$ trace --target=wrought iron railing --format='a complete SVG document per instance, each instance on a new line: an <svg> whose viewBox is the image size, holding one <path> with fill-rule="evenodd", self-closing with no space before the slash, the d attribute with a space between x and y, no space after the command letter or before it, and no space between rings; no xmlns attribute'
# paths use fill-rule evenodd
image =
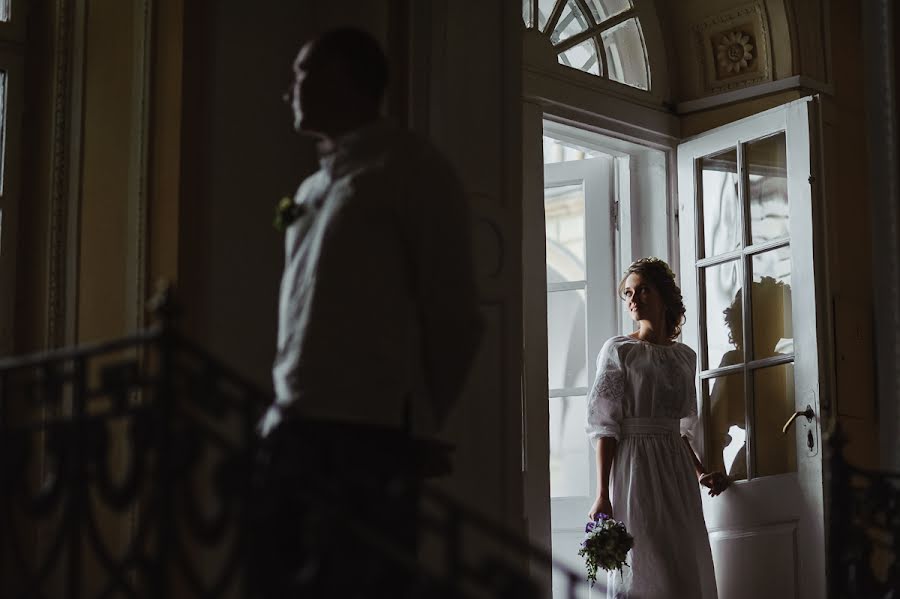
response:
<svg viewBox="0 0 900 599"><path fill-rule="evenodd" d="M194 597L224 597L224 591L240 585L243 503L254 433L253 424L264 398L252 385L163 325L145 332L110 343L0 361L0 569L0 597L31 599L66 597L175 597L180 590Z"/></svg>
<svg viewBox="0 0 900 599"><path fill-rule="evenodd" d="M170 319L164 317L155 328L113 342L0 361L0 598L9 599L194 598L251 598L257 595L248 575L248 503L258 442L255 426L269 398L255 386L175 331ZM334 532L366 550L366 556L409 577L409 597L481 597L550 598L549 573L565 581L566 599L583 595L584 578L510 531L463 506L435 487L423 488L418 544L431 558L411 554L386 535L376 533L344 514L333 518ZM439 464L447 458L444 445L409 440ZM547 575L545 582L528 575L528 563ZM329 517L329 502L322 500L322 517ZM170 304L158 302L165 317Z"/></svg>
<svg viewBox="0 0 900 599"><path fill-rule="evenodd" d="M829 520L829 550L828 573L830 592L831 599L897 599L900 595L900 474L858 468L845 461L843 450L846 440L838 427L830 436L829 483L827 490L830 499Z"/></svg>

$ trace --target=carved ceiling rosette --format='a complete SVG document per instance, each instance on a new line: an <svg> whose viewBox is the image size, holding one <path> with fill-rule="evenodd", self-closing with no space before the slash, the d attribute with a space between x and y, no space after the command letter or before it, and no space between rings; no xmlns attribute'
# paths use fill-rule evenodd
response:
<svg viewBox="0 0 900 599"><path fill-rule="evenodd" d="M693 26L697 50L704 70L704 88L707 93L718 93L773 80L767 20L764 4L758 1L707 18Z"/></svg>
<svg viewBox="0 0 900 599"><path fill-rule="evenodd" d="M752 36L736 29L720 35L716 43L716 64L717 76L721 79L746 71L755 69L755 41Z"/></svg>

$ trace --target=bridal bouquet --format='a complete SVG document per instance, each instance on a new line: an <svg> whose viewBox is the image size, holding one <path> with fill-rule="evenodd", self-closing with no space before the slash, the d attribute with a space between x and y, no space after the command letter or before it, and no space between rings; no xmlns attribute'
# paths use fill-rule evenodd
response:
<svg viewBox="0 0 900 599"><path fill-rule="evenodd" d="M578 554L585 558L589 581L595 584L598 567L604 570L621 569L623 565L627 566L625 559L628 552L633 546L635 539L628 533L624 524L609 517L605 514L599 514L595 521L588 522L585 528L585 538L582 542Z"/></svg>

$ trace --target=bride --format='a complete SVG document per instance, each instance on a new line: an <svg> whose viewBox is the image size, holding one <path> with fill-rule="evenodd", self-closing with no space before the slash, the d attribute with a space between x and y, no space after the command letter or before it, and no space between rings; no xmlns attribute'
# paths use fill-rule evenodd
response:
<svg viewBox="0 0 900 599"><path fill-rule="evenodd" d="M730 484L723 472L707 472L690 444L697 419L695 376L696 354L690 347L676 341L686 312L670 266L658 258L643 258L630 265L618 290L639 330L630 335L613 337L604 344L598 357L596 377L589 396L587 432L596 449L597 495L588 515L592 521L600 512L622 521L634 538L634 547L627 557L628 566L608 574L607 598L715 598L717 594L709 542L696 480L715 497Z"/></svg>

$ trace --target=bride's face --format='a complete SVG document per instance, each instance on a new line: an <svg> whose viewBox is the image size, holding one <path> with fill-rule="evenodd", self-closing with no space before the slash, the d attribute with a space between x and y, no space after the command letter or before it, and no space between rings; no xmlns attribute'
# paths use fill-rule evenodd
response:
<svg viewBox="0 0 900 599"><path fill-rule="evenodd" d="M638 273L632 273L626 279L622 295L632 319L636 321L647 320L658 323L664 320L665 307L660 294L653 284Z"/></svg>

